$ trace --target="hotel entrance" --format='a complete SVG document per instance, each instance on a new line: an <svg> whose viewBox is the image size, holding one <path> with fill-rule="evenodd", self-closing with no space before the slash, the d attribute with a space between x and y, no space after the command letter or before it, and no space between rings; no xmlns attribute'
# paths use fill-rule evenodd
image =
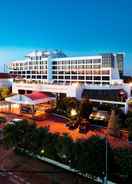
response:
<svg viewBox="0 0 132 184"><path fill-rule="evenodd" d="M14 113L26 117L38 120L43 120L46 116L47 112L53 108L55 103L56 98L52 96L50 96L45 93L37 92L32 92L34 93L23 95L19 94L9 97L6 98L6 104L3 109L3 112Z"/></svg>

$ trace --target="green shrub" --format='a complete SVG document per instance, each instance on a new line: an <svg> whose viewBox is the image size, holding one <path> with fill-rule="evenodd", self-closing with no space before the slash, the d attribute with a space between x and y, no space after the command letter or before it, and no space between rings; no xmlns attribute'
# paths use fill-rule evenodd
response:
<svg viewBox="0 0 132 184"><path fill-rule="evenodd" d="M2 117L0 117L0 124L3 123L7 122L6 121L6 118Z"/></svg>

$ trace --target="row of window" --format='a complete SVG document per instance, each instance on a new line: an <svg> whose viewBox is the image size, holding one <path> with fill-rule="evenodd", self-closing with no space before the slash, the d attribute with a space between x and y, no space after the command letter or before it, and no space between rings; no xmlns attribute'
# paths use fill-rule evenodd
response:
<svg viewBox="0 0 132 184"><path fill-rule="evenodd" d="M21 77L28 79L47 79L47 75L42 75L44 76L39 75L35 75L29 76L31 75L24 76L24 75Z"/></svg>
<svg viewBox="0 0 132 184"><path fill-rule="evenodd" d="M61 70L70 69L68 70L73 69L93 69L91 68L96 69L100 69L101 67L101 65L77 65L79 66L75 65L70 65L72 66L68 65L56 66L58 65L54 66L52 66L52 69L55 70Z"/></svg>
<svg viewBox="0 0 132 184"><path fill-rule="evenodd" d="M57 65L60 64L58 65L72 64L86 64L99 63L101 62L101 59L85 59L83 60L72 60L58 61L53 61L53 65Z"/></svg>
<svg viewBox="0 0 132 184"><path fill-rule="evenodd" d="M42 70L44 71L18 71L12 72L12 71L9 73L14 74L47 74L47 70Z"/></svg>
<svg viewBox="0 0 132 184"><path fill-rule="evenodd" d="M111 82L105 81L102 82L98 81L83 81L79 80L81 81L78 80L78 82L83 84L85 82L87 84L96 84L109 85L110 83ZM54 83L59 84L65 83L66 84L72 84L73 83L74 85L75 81L69 80L71 81L66 80L68 81L60 80L54 80Z"/></svg>
<svg viewBox="0 0 132 184"><path fill-rule="evenodd" d="M103 76L102 78L99 76L92 76L94 77L90 76L85 76L87 77L81 76L55 76L57 75L53 76L53 79L68 79L81 80L104 80L109 81L110 79L110 77L108 76Z"/></svg>
<svg viewBox="0 0 132 184"><path fill-rule="evenodd" d="M77 75L78 73L78 75L80 74L89 75L93 75L91 74L96 75L109 75L110 74L109 70L107 71L103 71L97 70L99 71L95 70L96 71L92 70L84 70L80 71L54 71L52 72L53 76L55 74L71 74L69 75L73 74Z"/></svg>
<svg viewBox="0 0 132 184"><path fill-rule="evenodd" d="M40 66L42 65L38 66L34 65L35 66L23 67L18 68L20 67L12 68L9 69L11 70L20 70L18 71L23 70L34 70L34 69L38 70L39 68L39 70L43 69L47 69L47 65Z"/></svg>
<svg viewBox="0 0 132 184"><path fill-rule="evenodd" d="M31 61L27 62L19 63L14 63L10 64L10 67L14 67L18 66L18 67L22 66L33 65L47 65L47 61Z"/></svg>

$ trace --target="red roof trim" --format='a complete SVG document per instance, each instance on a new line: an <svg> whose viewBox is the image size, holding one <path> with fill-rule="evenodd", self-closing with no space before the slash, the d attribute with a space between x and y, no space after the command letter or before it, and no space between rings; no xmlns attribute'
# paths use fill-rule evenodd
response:
<svg viewBox="0 0 132 184"><path fill-rule="evenodd" d="M49 98L49 97L46 93L38 92L34 92L30 94L25 94L25 96L26 96L32 100L37 100Z"/></svg>

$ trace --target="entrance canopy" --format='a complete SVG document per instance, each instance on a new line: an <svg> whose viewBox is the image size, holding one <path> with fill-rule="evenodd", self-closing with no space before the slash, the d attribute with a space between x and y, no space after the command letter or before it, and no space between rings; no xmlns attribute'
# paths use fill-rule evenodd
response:
<svg viewBox="0 0 132 184"><path fill-rule="evenodd" d="M24 95L18 94L5 98L5 101L12 103L19 104L34 105L42 103L45 103L50 101L55 100L55 97L52 97L45 93L41 92L34 92L30 94L26 94Z"/></svg>

